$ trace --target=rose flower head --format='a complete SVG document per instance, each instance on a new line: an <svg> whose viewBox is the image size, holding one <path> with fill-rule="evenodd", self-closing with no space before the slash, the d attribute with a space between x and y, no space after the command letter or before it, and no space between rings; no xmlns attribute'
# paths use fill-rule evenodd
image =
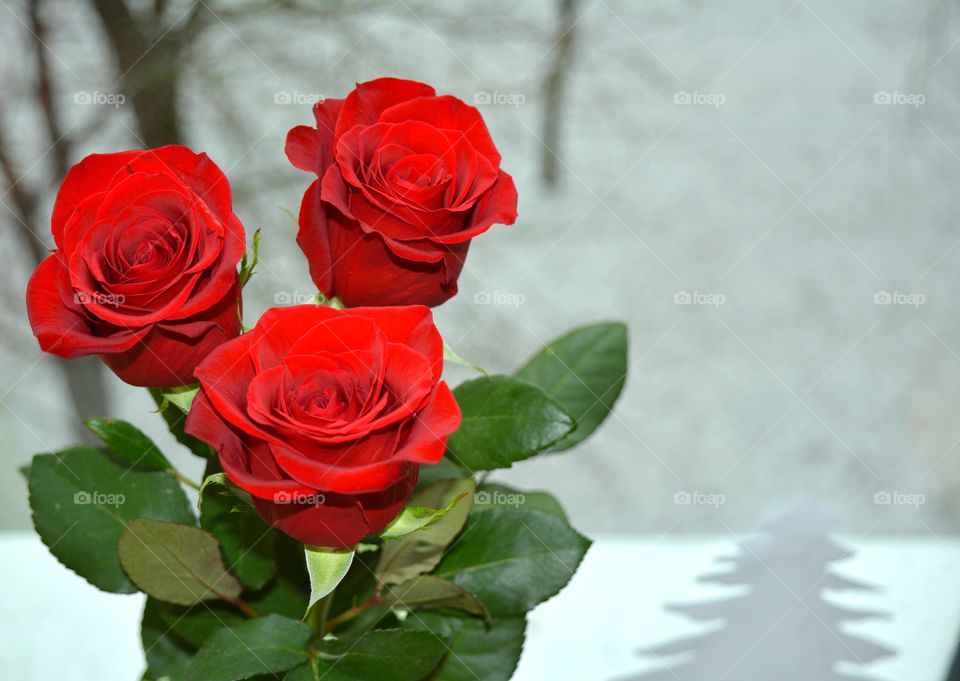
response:
<svg viewBox="0 0 960 681"><path fill-rule="evenodd" d="M447 436L460 426L460 410L447 384L440 380L443 364L443 344L429 310L424 306L338 309L313 304L267 310L252 330L218 348L196 369L201 386L187 420L185 431L213 446L228 477L251 495L258 512L268 522L305 544L345 548L384 528L400 511L416 485L420 465L437 463L444 454Z"/></svg>
<svg viewBox="0 0 960 681"><path fill-rule="evenodd" d="M458 278L471 240L497 223L509 225L516 221L517 194L512 178L500 168L501 158L477 109L450 95L437 95L432 87L415 81L383 78L360 84L344 99L324 99L313 106L316 127L298 126L289 131L285 150L292 165L318 176L302 198L298 242L307 258L313 280L324 295L337 297L347 305L438 305L456 294Z"/></svg>
<svg viewBox="0 0 960 681"><path fill-rule="evenodd" d="M158 149L89 155L69 170L57 194L52 213L52 232L57 249L40 264L27 286L27 306L31 327L43 350L67 358L96 354L125 382L140 386L171 387L194 382L194 368L212 349L240 333L240 285L236 267L245 250L244 228L232 210L231 187L220 169L204 154L196 154L182 146L166 146Z"/></svg>

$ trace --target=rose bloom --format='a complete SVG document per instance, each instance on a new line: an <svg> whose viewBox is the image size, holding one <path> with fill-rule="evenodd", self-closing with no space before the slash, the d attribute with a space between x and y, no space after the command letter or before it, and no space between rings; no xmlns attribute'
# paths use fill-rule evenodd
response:
<svg viewBox="0 0 960 681"><path fill-rule="evenodd" d="M89 155L69 170L58 192L53 209L52 230L57 250L40 264L27 286L27 308L30 324L43 350L67 358L96 354L125 382L140 386L169 387L191 383L196 365L215 347L240 333L240 287L236 267L245 250L244 228L232 211L231 188L221 170L204 154L196 154L183 146L169 146L151 150Z"/></svg>
<svg viewBox="0 0 960 681"><path fill-rule="evenodd" d="M448 386L440 380L443 364L442 341L428 309L422 306L336 310L325 306L305 305L267 310L253 330L217 348L196 370L202 388L195 398L186 423L186 432L214 446L227 477L251 494L256 509L265 520L305 544L332 547L347 547L384 528L398 514L417 483L419 464L434 464L443 457L447 436L460 425L460 410Z"/></svg>
<svg viewBox="0 0 960 681"><path fill-rule="evenodd" d="M313 106L316 127L298 126L288 132L286 154L293 165L318 176L302 198L298 243L308 259L311 276L322 293L340 298L347 306L420 304L436 306L456 294L459 275L471 240L497 223L513 224L516 218L517 195L512 178L500 168L501 158L477 109L450 95L438 96L432 87L413 81L383 78L358 85L345 99L326 99Z"/></svg>

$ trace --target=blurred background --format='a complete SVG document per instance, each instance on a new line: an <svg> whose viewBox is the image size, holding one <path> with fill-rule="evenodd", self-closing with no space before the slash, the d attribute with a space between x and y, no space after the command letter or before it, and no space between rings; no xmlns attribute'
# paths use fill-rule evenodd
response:
<svg viewBox="0 0 960 681"><path fill-rule="evenodd" d="M702 0L502 0L450 3L404 0L242 2L223 0L4 0L0 5L0 221L5 266L0 271L0 529L23 530L31 526L20 466L36 452L56 450L84 437L77 418L110 414L132 421L165 445L175 463L198 476L202 465L170 440L145 391L120 384L94 360L65 362L41 354L26 322L24 292L31 271L52 245L48 222L54 193L67 168L87 154L178 142L208 153L231 179L237 213L249 231L262 228L261 264L244 294L248 325L268 306L303 302L315 292L294 239L300 197L311 179L288 164L282 150L287 129L312 122L311 105L320 97L343 97L355 83L388 74L424 81L479 107L521 192L517 225L494 228L473 243L457 297L435 311L444 338L460 355L492 372L512 371L544 343L580 323L620 318L630 325L630 374L617 409L595 437L573 452L518 464L494 477L518 487L548 489L564 501L574 525L589 535L663 543L704 535L726 547L801 500L830 513L855 547L887 541L876 566L911 556L913 581L929 580L960 565L956 534L960 518L960 318L955 290L960 279L960 89L960 4L955 0L890 1L754 0L709 3ZM939 648L921 656L928 668L911 667L910 680L936 678L949 662L960 613L960 597L916 625L940 631ZM709 554L679 568L687 581L710 569ZM661 601L685 597L684 591L652 595L651 618ZM637 640L622 656L659 640ZM887 630L887 645L910 648ZM452 383L470 374L452 366ZM900 602L902 613L925 605Z"/></svg>

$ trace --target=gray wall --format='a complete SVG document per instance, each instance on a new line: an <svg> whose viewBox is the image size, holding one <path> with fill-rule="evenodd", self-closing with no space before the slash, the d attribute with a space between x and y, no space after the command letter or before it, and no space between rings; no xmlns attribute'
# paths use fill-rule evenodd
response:
<svg viewBox="0 0 960 681"><path fill-rule="evenodd" d="M521 486L547 488L563 498L576 525L588 532L650 533L749 530L772 510L809 495L832 507L846 532L952 533L958 516L960 371L960 321L954 293L960 268L956 75L960 18L953 2L750 1L734 3L580 0L559 149L563 184L553 193L540 183L542 93L556 23L553 2L435 4L389 1L342 19L270 16L213 24L191 52L183 101L190 146L207 151L229 173L247 229L263 227L262 265L246 296L251 321L282 292L312 292L304 261L292 242L296 227L282 209L296 211L308 178L287 165L281 149L287 128L310 120L309 104L275 104L276 94L341 96L353 83L388 73L417 78L471 102L482 92L509 94L481 107L520 190L520 220L511 228L496 227L474 243L458 297L436 311L439 325L457 352L493 371L510 371L546 340L581 322L618 318L631 326L630 377L616 412L595 438L574 452L518 465L496 477ZM4 352L0 361L0 527L29 527L23 484L14 470L34 452L62 447L75 438L59 372L29 336L22 300L29 269L9 228L0 235L7 260L0 303ZM137 146L129 108L76 104L77 92L114 92L116 75L86 5L71 2L50 15L49 49L61 89L57 101L66 123L83 131L92 119L104 122L77 141L80 153ZM13 153L34 183L50 175L36 109L23 95L33 86L24 28L9 16L3 23L4 124L14 131ZM113 412L162 437L161 424L142 391L112 382ZM520 306L476 304L481 292L522 295ZM716 504L675 502L681 492L719 495ZM178 460L194 474L199 465L183 453ZM913 506L894 492L925 495Z"/></svg>

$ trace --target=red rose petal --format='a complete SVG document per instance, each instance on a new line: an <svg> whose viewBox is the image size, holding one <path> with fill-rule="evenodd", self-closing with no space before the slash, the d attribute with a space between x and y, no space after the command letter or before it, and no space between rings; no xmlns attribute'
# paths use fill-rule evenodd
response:
<svg viewBox="0 0 960 681"><path fill-rule="evenodd" d="M434 379L439 379L443 368L443 341L434 323L432 312L429 308L420 305L387 308L383 307L365 307L353 308L351 312L374 319L388 341L392 343L404 343L429 360L432 365Z"/></svg>
<svg viewBox="0 0 960 681"><path fill-rule="evenodd" d="M319 174L325 166L322 145L318 131L314 128L300 125L293 128L288 132L285 145L285 152L290 162L298 169L313 173Z"/></svg>
<svg viewBox="0 0 960 681"><path fill-rule="evenodd" d="M185 424L185 432L211 445L217 453L226 474L233 482L256 497L273 500L278 493L305 495L311 494L314 490L281 475L275 465L270 463L272 457L266 444L255 440L245 441L225 422L213 406L205 392L201 391L195 397Z"/></svg>
<svg viewBox="0 0 960 681"><path fill-rule="evenodd" d="M439 129L458 131L480 153L484 155L495 167L501 163L501 157L495 146L480 112L474 107L451 95L443 95L434 97L423 97L409 100L395 105L383 112L379 120L385 122L420 121Z"/></svg>
<svg viewBox="0 0 960 681"><path fill-rule="evenodd" d="M219 303L205 310L203 314L174 324L161 323L146 327L147 332L140 342L124 352L119 353L101 354L101 358L121 379L132 385L151 387L175 387L196 382L195 371L199 363L209 356L213 350L236 338L240 330L240 286L238 278L235 274L234 286Z"/></svg>
<svg viewBox="0 0 960 681"><path fill-rule="evenodd" d="M501 170L498 180L488 193L481 198L475 207L471 226L458 233L432 238L436 243L450 245L464 242L486 231L495 224L513 225L517 217L517 194L512 177Z"/></svg>
<svg viewBox="0 0 960 681"><path fill-rule="evenodd" d="M204 153L197 154L185 147L176 144L144 151L128 163L131 172L166 173L177 177L196 196L203 200L206 204L221 221L226 223L232 214L232 197L229 182L218 166Z"/></svg>
<svg viewBox="0 0 960 681"><path fill-rule="evenodd" d="M367 536L381 531L399 512L415 488L418 476L418 466L410 465L404 477L387 489L368 494L348 495L321 492L311 498L323 498L323 503L272 503L254 498L256 509L266 521L301 542L310 545L340 548L352 546Z"/></svg>
<svg viewBox="0 0 960 681"><path fill-rule="evenodd" d="M236 275L236 268L246 250L245 231L240 221L234 214L231 218L226 225L227 232L223 240L219 259L214 267L207 270L205 281L193 297L189 299L177 313L172 315L171 319L180 319L192 316L199 313L208 305L210 300L215 300L231 288Z"/></svg>
<svg viewBox="0 0 960 681"><path fill-rule="evenodd" d="M60 295L61 286L58 280L64 273L59 255L55 254L45 259L30 278L27 288L27 311L31 327L43 350L65 358L73 358L87 355L125 351L136 345L149 329L128 330L119 329L107 335L98 335L91 330L88 318L78 311L76 305L66 305Z"/></svg>
<svg viewBox="0 0 960 681"><path fill-rule="evenodd" d="M346 97L335 127L335 138L338 138L356 125L371 125L376 123L387 108L414 98L435 95L435 90L428 85L414 81L391 78L381 78L360 84Z"/></svg>
<svg viewBox="0 0 960 681"><path fill-rule="evenodd" d="M52 231L57 247L62 248L64 227L78 205L92 194L106 191L117 171L142 152L137 150L106 154L93 154L86 157L68 171L58 191L54 204L51 222Z"/></svg>
<svg viewBox="0 0 960 681"><path fill-rule="evenodd" d="M426 464L436 463L443 457L446 447L446 437L456 431L461 422L461 411L446 383L442 382L435 389L427 406L419 413L401 446L394 455L394 459Z"/></svg>
<svg viewBox="0 0 960 681"><path fill-rule="evenodd" d="M332 291L332 250L326 215L320 201L320 181L318 180L311 184L303 196L299 217L299 229L296 240L298 245L307 258L310 275L320 292L327 296L334 295Z"/></svg>
<svg viewBox="0 0 960 681"><path fill-rule="evenodd" d="M197 365L195 374L208 398L218 413L227 421L240 430L262 439L268 439L271 435L252 421L248 414L246 401L248 386L258 372L250 353L251 345L259 342L260 323L254 330L223 344Z"/></svg>
<svg viewBox="0 0 960 681"><path fill-rule="evenodd" d="M331 160L336 123L342 111L345 99L338 99L326 98L316 102L312 108L317 130L319 134L325 157Z"/></svg>
<svg viewBox="0 0 960 681"><path fill-rule="evenodd" d="M359 493L379 491L391 485L401 478L409 464L399 461L378 461L373 463L357 465L346 465L345 454L334 454L334 463L326 463L309 458L285 445L271 442L271 450L277 463L291 478L304 484L308 481L317 488L340 493ZM346 453L351 453L350 447L344 447L340 450ZM366 441L359 441L358 448L364 445Z"/></svg>

